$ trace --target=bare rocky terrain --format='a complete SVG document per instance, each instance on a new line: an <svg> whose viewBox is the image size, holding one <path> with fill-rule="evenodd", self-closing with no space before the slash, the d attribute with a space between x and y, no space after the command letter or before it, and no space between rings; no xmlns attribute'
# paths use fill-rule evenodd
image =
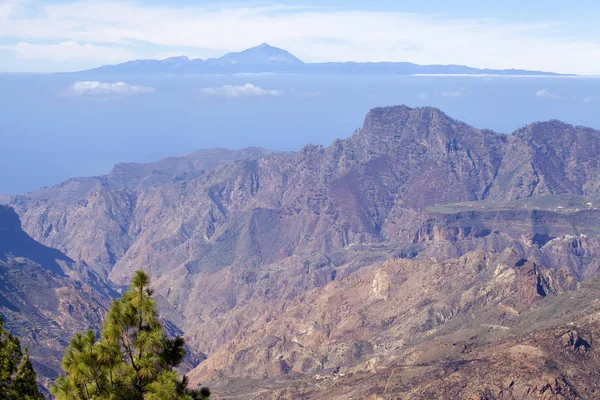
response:
<svg viewBox="0 0 600 400"><path fill-rule="evenodd" d="M98 329L112 297L117 294L109 283L103 280L83 264L77 263L59 251L45 246L35 241L22 230L18 216L10 207L0 206L0 310L9 330L20 338L21 343L29 348L33 363L42 383L47 387L50 378L55 376L61 371L60 362L65 347L76 332L92 328Z"/></svg>
<svg viewBox="0 0 600 400"><path fill-rule="evenodd" d="M162 311L174 331L183 332L196 357L190 373L193 382L212 385L218 398L395 399L399 398L548 399L596 398L598 311L597 273L600 266L600 210L600 132L555 121L533 123L509 135L478 129L455 120L436 109L399 106L373 109L367 116L362 130L327 147L308 145L297 153L275 154L259 149L209 151L148 165L122 164L105 177L75 179L25 195L2 197L19 214L25 232L107 287L118 289L136 268L144 268L152 274Z"/></svg>

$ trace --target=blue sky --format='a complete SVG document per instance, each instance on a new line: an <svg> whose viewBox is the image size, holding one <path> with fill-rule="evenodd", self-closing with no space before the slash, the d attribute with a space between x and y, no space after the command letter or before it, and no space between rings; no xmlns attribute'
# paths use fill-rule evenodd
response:
<svg viewBox="0 0 600 400"><path fill-rule="evenodd" d="M30 0L0 0L0 72L36 72L71 71L140 58L164 58L176 55L205 58L219 56L228 51L240 50L265 42L284 48L308 62L337 61L408 61L424 64L461 64L477 67L500 68L521 68L583 74L600 74L600 30L596 27L600 13L600 2L589 0L570 1L464 0L397 1L281 0L276 2L210 1L128 1L106 0L56 1Z"/></svg>

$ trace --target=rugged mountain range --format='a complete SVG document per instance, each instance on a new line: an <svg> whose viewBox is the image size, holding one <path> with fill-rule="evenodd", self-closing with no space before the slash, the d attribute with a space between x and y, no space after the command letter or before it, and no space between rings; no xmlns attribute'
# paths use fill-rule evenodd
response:
<svg viewBox="0 0 600 400"><path fill-rule="evenodd" d="M201 155L196 164L175 158L153 166L122 166L104 177L70 180L64 184L8 199L20 216L25 231L39 242L57 249L115 287L126 282L134 269L143 268L152 273L163 313L203 360L190 375L195 382L209 383L225 398L251 393L247 398L427 398L453 395L460 398L593 398L598 306L596 276L600 263L600 210L600 132L555 121L531 124L509 135L473 128L433 108L398 107L376 108L367 114L362 130L327 147L310 145L293 154L269 154L256 148L209 165ZM506 369L523 364L522 374L512 375Z"/></svg>
<svg viewBox="0 0 600 400"><path fill-rule="evenodd" d="M32 228L33 236L37 238L45 237L43 243L74 255L74 259L85 261L101 275L106 275L106 268L116 261L131 244L127 230L134 207L134 202L138 192L149 190L162 185L191 180L201 175L207 170L222 164L241 159L256 159L269 153L265 150L260 148L248 148L240 150L215 149L203 150L179 157L171 157L152 163L126 163L116 165L110 173L104 176L84 178L75 178L49 188L44 188L24 196L10 196L6 199L18 209L37 209L48 217L49 226L38 220L25 221L26 229ZM93 208L97 214L93 216L87 213Z"/></svg>
<svg viewBox="0 0 600 400"><path fill-rule="evenodd" d="M311 145L294 154L275 154L255 159L247 159L192 173L179 172L174 178L168 174L154 185L119 183L109 177L72 180L58 186L14 198L11 202L21 216L25 230L38 240L90 265L101 265L116 282L125 282L129 270L148 265L157 275L182 266L190 274L211 273L232 265L258 266L273 263L294 255L323 253L327 254L354 244L377 243L414 244L423 230L424 222L436 216L426 208L434 205L483 200L489 203L550 195L597 196L600 189L599 164L600 138L596 130L566 125L557 121L532 124L510 136L477 129L452 119L434 108L411 109L401 106L373 110L367 115L363 128L348 139L336 141L328 148ZM152 177L165 174L153 168Z"/></svg>
<svg viewBox="0 0 600 400"><path fill-rule="evenodd" d="M314 74L348 74L352 75L375 74L407 75L416 74L471 74L514 75L560 75L554 73L513 69L501 70L472 68L460 65L419 65L407 62L381 62L369 63L351 62L305 63L287 51L264 43L258 46L239 52L228 53L219 58L199 59L190 59L184 56L168 58L163 60L136 60L116 65L108 65L82 72L86 73L109 74L194 74L253 73L291 73Z"/></svg>

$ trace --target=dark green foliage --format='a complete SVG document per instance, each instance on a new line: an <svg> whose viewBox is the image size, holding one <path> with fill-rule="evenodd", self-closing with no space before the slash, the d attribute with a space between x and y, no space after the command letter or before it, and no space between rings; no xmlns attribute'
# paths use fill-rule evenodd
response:
<svg viewBox="0 0 600 400"><path fill-rule="evenodd" d="M144 271L136 271L129 289L120 299L114 300L106 316L100 339L90 330L84 334L78 333L73 339L63 358L62 365L66 375L57 379L51 390L57 400L90 400L200 400L209 398L210 392L205 388L198 390L188 389L187 377L180 378L174 369L181 363L185 355L184 342L182 337L168 338L163 331L149 285L149 277Z"/></svg>
<svg viewBox="0 0 600 400"><path fill-rule="evenodd" d="M4 328L2 318L0 318L0 399L7 400L43 400L43 396L40 393L36 381L36 375L29 359L27 349L22 352L19 339L7 332Z"/></svg>

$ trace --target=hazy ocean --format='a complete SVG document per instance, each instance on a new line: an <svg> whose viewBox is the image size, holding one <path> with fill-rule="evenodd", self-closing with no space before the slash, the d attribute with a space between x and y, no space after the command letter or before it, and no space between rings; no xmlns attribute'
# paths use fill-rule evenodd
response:
<svg viewBox="0 0 600 400"><path fill-rule="evenodd" d="M372 107L405 104L411 106L436 106L453 117L478 127L508 133L530 122L553 119L600 129L600 78L562 77L525 77L361 76L349 77L281 75L193 76L135 76L21 75L0 75L0 193L18 193L57 183L70 177L102 174L108 172L114 163L126 161L148 161L210 147L239 148L252 145L277 150L297 150L307 143L330 144L334 138L348 138L361 124L367 111ZM153 92L134 95L77 96L68 89L77 81L125 82L129 84L154 88ZM249 83L254 85L246 91L235 88Z"/></svg>

